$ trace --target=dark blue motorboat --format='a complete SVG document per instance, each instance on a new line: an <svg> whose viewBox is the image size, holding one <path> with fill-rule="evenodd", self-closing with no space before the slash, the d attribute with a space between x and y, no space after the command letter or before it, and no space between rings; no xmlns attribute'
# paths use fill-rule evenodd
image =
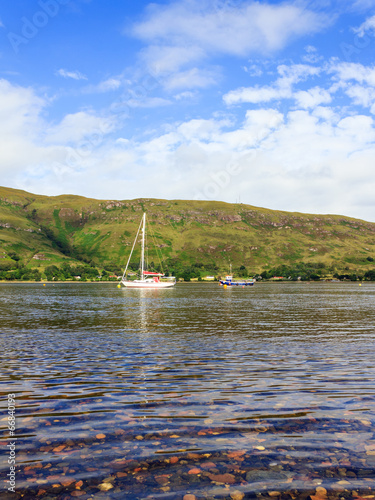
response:
<svg viewBox="0 0 375 500"><path fill-rule="evenodd" d="M237 281L233 281L233 277L231 275L227 275L222 281L221 279L219 283L222 287L223 285L230 286L243 286L241 287L248 286L253 286L255 282L255 280L247 280Z"/></svg>

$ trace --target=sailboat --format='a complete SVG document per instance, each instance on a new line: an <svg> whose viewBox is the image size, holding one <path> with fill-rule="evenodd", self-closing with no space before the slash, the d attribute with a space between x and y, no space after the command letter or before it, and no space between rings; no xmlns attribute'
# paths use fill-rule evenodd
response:
<svg viewBox="0 0 375 500"><path fill-rule="evenodd" d="M165 288L169 288L175 285L176 281L175 277L165 277L164 273L150 272L145 269L145 251L146 229L146 213L144 213L134 241L132 249L121 280L122 285L128 288L150 288L154 289ZM133 251L139 235L140 231L142 231L141 248L140 273L140 279L130 280L127 279L127 271Z"/></svg>

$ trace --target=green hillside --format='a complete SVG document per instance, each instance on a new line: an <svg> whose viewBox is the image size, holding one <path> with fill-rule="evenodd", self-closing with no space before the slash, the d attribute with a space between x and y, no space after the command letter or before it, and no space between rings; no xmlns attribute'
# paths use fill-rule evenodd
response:
<svg viewBox="0 0 375 500"><path fill-rule="evenodd" d="M221 202L146 199L126 200L98 200L68 195L53 197L42 196L8 188L0 188L0 271L8 273L15 269L38 269L42 275L45 269L53 265L78 266L83 264L112 273L118 273L124 268L143 212L146 211L152 234L149 238L154 240L164 259L164 269L170 272L200 276L212 273L216 275L228 272L230 262L236 273L247 275L295 271L303 274L304 269L316 270L317 275L354 274L362 276L375 268L375 224L338 215L313 215L269 210L243 204L229 204ZM149 245L149 262L158 268L159 260L153 245Z"/></svg>

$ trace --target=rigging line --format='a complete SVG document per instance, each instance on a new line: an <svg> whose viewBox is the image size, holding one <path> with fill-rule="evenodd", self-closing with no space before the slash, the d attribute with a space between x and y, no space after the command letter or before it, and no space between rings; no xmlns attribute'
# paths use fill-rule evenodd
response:
<svg viewBox="0 0 375 500"><path fill-rule="evenodd" d="M142 226L142 219L138 229L137 234L135 239L129 256L128 261L125 268L122 278L122 280L124 280L129 263L135 246L136 242L137 241L141 226Z"/></svg>
<svg viewBox="0 0 375 500"><path fill-rule="evenodd" d="M161 267L161 270L164 274L162 262L159 255L159 252L154 235L150 225L149 229L154 245L156 251L156 255L159 261L159 263Z"/></svg>
<svg viewBox="0 0 375 500"><path fill-rule="evenodd" d="M151 231L151 226L149 226L149 230L155 247L157 258L158 258L162 273L164 274L163 265L162 260L163 262L163 259L161 251L158 247L152 230ZM159 254L160 251L160 256Z"/></svg>
<svg viewBox="0 0 375 500"><path fill-rule="evenodd" d="M149 269L149 255L148 240L148 236L147 231L145 234L145 268L146 270ZM145 226L145 231L146 231L146 227Z"/></svg>

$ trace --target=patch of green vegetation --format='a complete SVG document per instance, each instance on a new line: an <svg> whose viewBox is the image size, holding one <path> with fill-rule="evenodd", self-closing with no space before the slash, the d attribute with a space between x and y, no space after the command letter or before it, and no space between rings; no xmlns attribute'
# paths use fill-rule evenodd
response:
<svg viewBox="0 0 375 500"><path fill-rule="evenodd" d="M66 221L64 223L65 229L67 233L72 233L76 231L77 229L70 223L72 222Z"/></svg>
<svg viewBox="0 0 375 500"><path fill-rule="evenodd" d="M16 252L22 254L23 251L28 250L29 250L29 248L25 243L21 242L12 243L10 248Z"/></svg>
<svg viewBox="0 0 375 500"><path fill-rule="evenodd" d="M55 221L55 226L60 229L61 227L61 221L59 216L60 210L61 209L54 209L53 213L53 217Z"/></svg>

